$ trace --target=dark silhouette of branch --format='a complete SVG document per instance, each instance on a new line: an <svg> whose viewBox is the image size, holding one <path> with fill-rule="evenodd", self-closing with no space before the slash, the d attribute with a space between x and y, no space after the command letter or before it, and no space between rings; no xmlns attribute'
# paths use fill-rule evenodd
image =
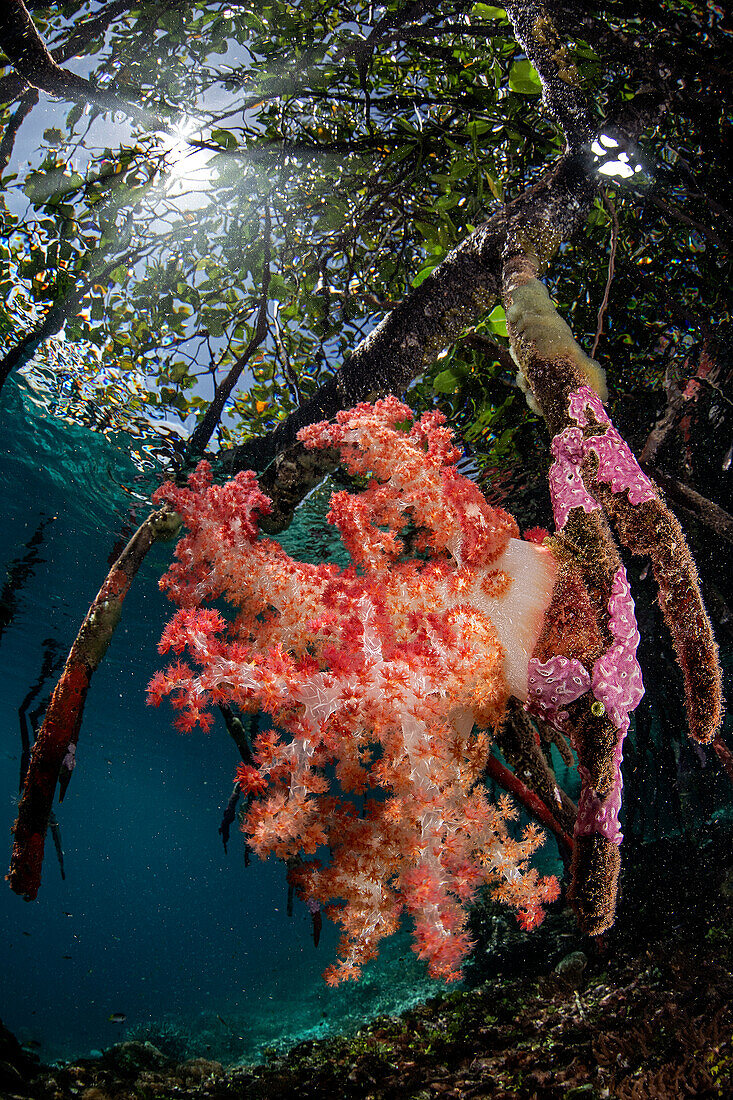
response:
<svg viewBox="0 0 733 1100"><path fill-rule="evenodd" d="M26 84L63 99L92 104L104 110L120 111L148 128L162 124L152 113L138 105L128 101L110 89L100 89L84 78L59 65L47 48L36 28L22 0L4 0L4 9L0 21L0 45L18 74Z"/></svg>
<svg viewBox="0 0 733 1100"><path fill-rule="evenodd" d="M7 124L0 140L0 176L4 172L11 158L17 133L23 122L39 99L38 90L34 88L28 90L21 96L19 104Z"/></svg>
<svg viewBox="0 0 733 1100"><path fill-rule="evenodd" d="M244 351L232 366L227 375L217 387L214 397L204 416L189 438L185 450L186 459L195 458L203 453L219 423L226 403L238 381L244 368L248 364L257 348L262 344L267 335L267 322L268 294L271 275L270 267L271 245L271 222L269 205L266 204L264 220L262 288L254 332Z"/></svg>
<svg viewBox="0 0 733 1100"><path fill-rule="evenodd" d="M727 542L733 543L733 515L682 481L667 474L655 467L647 464L645 469L656 481L676 507L682 509L709 528Z"/></svg>
<svg viewBox="0 0 733 1100"><path fill-rule="evenodd" d="M90 43L104 33L117 16L136 7L135 0L115 0L92 17L82 21L75 27L59 49L59 55L55 49L49 51L56 61L64 61L78 54Z"/></svg>
<svg viewBox="0 0 733 1100"><path fill-rule="evenodd" d="M56 517L43 517L30 539L25 544L25 552L21 557L9 563L6 570L4 582L0 591L0 640L5 630L12 624L17 610L19 598L26 583L33 575L40 560L40 549L44 542L46 528Z"/></svg>
<svg viewBox="0 0 733 1100"><path fill-rule="evenodd" d="M49 49L50 56L60 65L71 58L83 52L90 43L101 36L120 14L134 6L133 0L117 0L103 9L95 16L80 23L63 43ZM0 78L0 103L11 103L28 89L28 84L18 72L11 72Z"/></svg>

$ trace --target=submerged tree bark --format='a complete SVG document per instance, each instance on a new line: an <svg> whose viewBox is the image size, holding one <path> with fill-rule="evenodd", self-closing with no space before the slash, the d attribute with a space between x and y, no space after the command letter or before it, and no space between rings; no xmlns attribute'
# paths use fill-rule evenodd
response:
<svg viewBox="0 0 733 1100"><path fill-rule="evenodd" d="M75 752L91 677L105 654L122 612L122 604L136 573L153 542L173 538L181 525L178 517L164 506L150 515L131 539L114 564L91 606L68 655L61 677L53 693L42 725L34 744L14 827L14 843L10 869L7 878L12 889L29 900L36 897L40 884L45 841L57 784L61 783L62 798L75 764Z"/></svg>

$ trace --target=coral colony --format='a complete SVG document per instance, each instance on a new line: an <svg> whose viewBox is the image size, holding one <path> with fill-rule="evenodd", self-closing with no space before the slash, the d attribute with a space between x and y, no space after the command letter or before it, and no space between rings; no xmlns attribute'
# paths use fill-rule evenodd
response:
<svg viewBox="0 0 733 1100"><path fill-rule="evenodd" d="M202 461L183 489L166 482L156 496L177 511L188 530L161 585L181 608L162 633L160 652L187 653L196 667L178 659L148 685L152 705L170 695L179 729L210 728L212 704L233 704L242 711L269 713L273 726L255 737L253 763L240 765L236 776L247 803L242 827L252 850L288 861L289 879L312 913L322 909L342 927L339 960L324 975L331 984L357 976L407 910L415 925L415 949L435 977L453 980L472 945L466 931L466 905L482 885L514 909L523 928L533 928L560 891L555 877L541 878L527 863L541 841L535 825L515 840L506 825L516 815L507 796L490 803L482 779L510 695L524 703L528 711L568 734L578 752L582 787L575 828L572 898L582 926L595 933L612 923L618 861L622 744L643 689L635 651L639 640L626 573L613 555L608 584L599 586L562 545L569 518L596 513L601 482L635 506L659 498L607 416L597 393L582 384L568 395L566 425L552 441L551 493L558 537L541 544L521 539L513 517L489 506L476 486L455 469L459 452L440 412L418 418L394 397L359 406L299 432L309 448L338 448L345 468L365 486L359 493L335 492L329 515L353 561L347 569L297 562L275 541L258 537L258 518L271 508L250 471L219 487ZM237 610L232 622L204 603L224 599Z"/></svg>
<svg viewBox="0 0 733 1100"><path fill-rule="evenodd" d="M558 896L558 884L526 866L541 837L531 825L520 840L512 839L505 824L516 815L507 797L492 806L480 781L490 746L487 730L500 724L509 693L526 699L527 666L552 594L556 570L551 551L520 539L513 518L488 506L477 487L454 469L458 454L440 413L428 413L406 430L414 414L393 397L337 415L337 422L304 428L300 438L310 447L337 446L351 474L372 475L363 493L334 493L330 514L354 562L348 569L296 562L275 542L257 537L256 517L270 508L249 471L222 486L212 485L208 465L202 462L184 489L167 484L158 491L179 513L189 529L162 584L181 609L163 632L160 651L189 652L199 669L180 662L155 675L148 693L152 703L171 693L181 730L212 723L206 707L221 701L269 713L275 726L254 739L255 766L241 765L237 776L243 792L254 796L243 827L256 853L298 862L291 873L304 900L321 904L343 929L339 962L325 973L330 983L357 976L381 939L395 931L404 907L414 920L416 949L435 977L456 978L470 946L464 907L480 885L491 884L494 896L517 908L520 923L529 929L542 919L542 904ZM221 597L239 609L232 625L201 604ZM312 858L324 846L332 852L327 866ZM406 528L417 557L404 556Z"/></svg>

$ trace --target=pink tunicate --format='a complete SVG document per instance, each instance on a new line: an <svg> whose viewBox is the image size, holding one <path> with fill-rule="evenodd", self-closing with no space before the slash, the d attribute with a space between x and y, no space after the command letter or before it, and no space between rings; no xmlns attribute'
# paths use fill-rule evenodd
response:
<svg viewBox="0 0 733 1100"><path fill-rule="evenodd" d="M622 565L615 574L609 601L609 628L616 642L594 665L592 679L593 694L605 707L614 724L626 733L629 726L629 715L638 705L644 693L641 670L636 657L639 635L634 613L634 605L625 571Z"/></svg>
<svg viewBox="0 0 733 1100"><path fill-rule="evenodd" d="M582 765L579 769L583 785L578 804L578 812L574 832L574 837L594 835L600 835L613 844L620 846L623 836L619 824L619 817L622 801L622 780L620 770L622 758L620 742L614 754L615 771L618 777L607 797L602 800L590 783L590 775Z"/></svg>
<svg viewBox="0 0 733 1100"><path fill-rule="evenodd" d="M599 395L588 386L583 386L569 395L568 410L570 416L582 427L587 426L587 419L585 413L586 408L590 408L598 422L607 425L611 423Z"/></svg>
<svg viewBox="0 0 733 1100"><path fill-rule="evenodd" d="M535 658L530 659L528 667L528 700L526 705L528 711L559 727L567 717L567 712L564 707L581 696L589 689L591 682L589 673L578 659L556 655L543 663Z"/></svg>
<svg viewBox="0 0 733 1100"><path fill-rule="evenodd" d="M579 801L575 836L599 834L618 846L623 840L618 821L622 798L622 784L621 765L623 757L623 742L630 724L630 713L636 708L644 693L641 670L636 658L639 636L634 613L634 605L625 571L622 565L615 573L609 604L609 629L615 641L608 651L594 664L592 676L592 690L596 699L602 702L609 717L619 731L613 757L614 781L608 795L602 800L590 783L590 776L585 768L579 769L583 780L583 787Z"/></svg>
<svg viewBox="0 0 733 1100"><path fill-rule="evenodd" d="M609 483L613 492L618 493L627 490L629 502L635 505L654 499L656 495L650 479L644 474L630 449L613 425L609 425L604 436L593 436L585 442L597 455L599 464L597 480Z"/></svg>
<svg viewBox="0 0 733 1100"><path fill-rule="evenodd" d="M644 474L630 449L610 420L598 394L587 386L583 386L570 395L568 402L569 415L573 417L581 428L587 426L586 408L590 408L596 420L607 429L604 435L590 437L584 441L584 457L590 448L597 454L599 463L598 480L610 483L613 492L628 490L630 503L635 505L655 498L655 491L649 478Z"/></svg>
<svg viewBox="0 0 733 1100"><path fill-rule="evenodd" d="M634 506L653 499L656 495L652 482L643 472L630 449L611 422L598 395L586 385L571 394L568 400L569 415L576 420L578 427L569 427L554 437L551 448L555 460L548 474L555 521L558 529L563 528L573 507L583 507L587 514L601 507L585 486L581 473L582 462L592 450L598 458L597 480L608 483L615 494L627 490L629 502ZM584 438L581 428L588 426L586 412L590 408L599 424L606 427L605 433Z"/></svg>
<svg viewBox="0 0 733 1100"><path fill-rule="evenodd" d="M553 438L551 445L551 451L555 460L550 468L548 476L554 518L557 529L562 529L567 521L571 508L582 506L587 514L598 509L599 505L587 490L582 477L580 468L585 452L585 442L581 429L577 427L569 427Z"/></svg>

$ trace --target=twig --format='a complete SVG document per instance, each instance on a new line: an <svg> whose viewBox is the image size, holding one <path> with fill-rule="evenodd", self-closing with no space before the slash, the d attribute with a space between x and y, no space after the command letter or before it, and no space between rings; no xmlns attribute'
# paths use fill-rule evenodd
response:
<svg viewBox="0 0 733 1100"><path fill-rule="evenodd" d="M485 772L497 783L516 797L527 811L544 825L549 828L569 853L573 851L573 840L564 830L551 812L538 795L523 783L518 777L502 764L491 754L486 763Z"/></svg>
<svg viewBox="0 0 733 1100"><path fill-rule="evenodd" d="M262 289L254 332L244 351L235 362L217 388L213 399L203 418L189 438L185 451L186 458L191 459L203 453L212 435L220 421L226 402L239 379L243 370L256 350L265 340L267 333L267 315L269 286L271 277L270 264L270 249L271 221L269 204L265 204Z"/></svg>
<svg viewBox="0 0 733 1100"><path fill-rule="evenodd" d="M596 352L603 329L603 322L609 299L610 290L614 275L615 260L619 233L619 223L614 204L606 192L601 192L601 197L604 205L611 215L611 229L610 250L607 279L604 294L597 316L597 327L594 341L591 352L591 357L595 357Z"/></svg>

